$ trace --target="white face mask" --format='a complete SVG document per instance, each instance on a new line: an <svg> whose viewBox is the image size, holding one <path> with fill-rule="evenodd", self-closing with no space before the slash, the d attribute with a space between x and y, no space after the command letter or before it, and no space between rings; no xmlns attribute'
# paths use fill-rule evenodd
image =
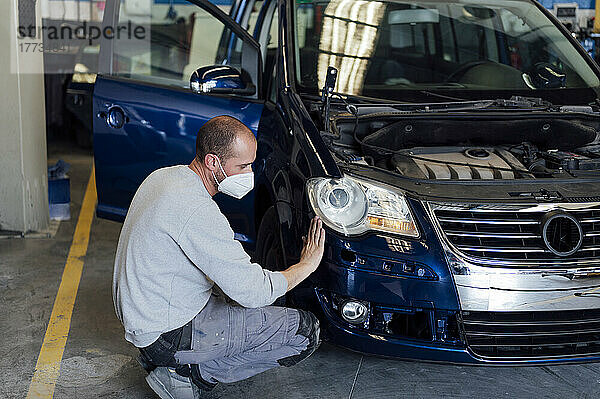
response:
<svg viewBox="0 0 600 399"><path fill-rule="evenodd" d="M213 171L212 173L214 179L218 186L218 190L237 199L241 199L243 197L254 188L254 176L253 172L247 173L242 173L230 176L227 176L219 160L218 160L220 168L225 177L225 179L219 183Z"/></svg>

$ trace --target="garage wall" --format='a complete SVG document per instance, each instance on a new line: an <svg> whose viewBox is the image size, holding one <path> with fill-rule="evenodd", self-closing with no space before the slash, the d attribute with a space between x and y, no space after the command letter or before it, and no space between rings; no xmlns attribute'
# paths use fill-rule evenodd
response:
<svg viewBox="0 0 600 399"><path fill-rule="evenodd" d="M3 51L0 61L0 229L23 232L47 230L49 224L47 184L47 163L42 53L33 51L26 52L18 45L23 41L17 39L16 30L18 21L17 0L1 0L0 5L0 15L8 16L6 23L0 24L0 47ZM41 3L37 1L37 23L41 24L39 8Z"/></svg>

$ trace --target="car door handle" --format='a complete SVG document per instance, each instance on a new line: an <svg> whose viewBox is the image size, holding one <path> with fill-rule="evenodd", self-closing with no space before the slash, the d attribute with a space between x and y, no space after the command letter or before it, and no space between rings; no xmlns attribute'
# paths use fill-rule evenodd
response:
<svg viewBox="0 0 600 399"><path fill-rule="evenodd" d="M108 113L101 113L99 116L104 118L109 126L113 128L118 129L122 128L123 126L128 120L122 108L118 106L113 106L109 108Z"/></svg>

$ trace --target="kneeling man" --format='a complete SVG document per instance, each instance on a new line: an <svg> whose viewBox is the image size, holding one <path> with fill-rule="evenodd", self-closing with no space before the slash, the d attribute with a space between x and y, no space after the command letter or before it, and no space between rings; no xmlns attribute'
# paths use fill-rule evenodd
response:
<svg viewBox="0 0 600 399"><path fill-rule="evenodd" d="M281 272L272 272L251 261L234 235L229 223L212 198L219 191L240 199L253 188L254 181L251 166L256 156L257 143L253 134L240 120L227 116L218 116L206 122L199 131L196 144L196 156L191 164L162 168L149 175L139 187L131 204L121 231L116 254L113 282L113 296L116 312L125 329L125 338L141 350L140 362L149 373L146 379L151 388L162 398L196 398L219 382L236 382L277 366L291 366L309 356L319 345L319 324L315 316L309 312L270 305L316 270L322 258L325 235L321 220L313 219L302 250L300 262Z"/></svg>

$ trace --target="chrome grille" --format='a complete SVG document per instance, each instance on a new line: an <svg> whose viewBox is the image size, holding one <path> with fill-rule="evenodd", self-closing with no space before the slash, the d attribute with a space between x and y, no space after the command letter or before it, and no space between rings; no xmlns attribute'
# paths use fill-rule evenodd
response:
<svg viewBox="0 0 600 399"><path fill-rule="evenodd" d="M597 259L600 255L600 204L581 204L507 205L455 204L431 203L430 206L441 230L447 241L458 251L472 258L513 261L561 261ZM562 210L574 216L582 226L584 238L581 248L574 254L568 257L561 257L552 253L544 244L541 234L541 220L549 211Z"/></svg>
<svg viewBox="0 0 600 399"><path fill-rule="evenodd" d="M461 323L467 344L474 354L487 358L500 358L506 360L576 356L586 356L600 354L600 309L591 309L587 310L520 312L461 312Z"/></svg>

